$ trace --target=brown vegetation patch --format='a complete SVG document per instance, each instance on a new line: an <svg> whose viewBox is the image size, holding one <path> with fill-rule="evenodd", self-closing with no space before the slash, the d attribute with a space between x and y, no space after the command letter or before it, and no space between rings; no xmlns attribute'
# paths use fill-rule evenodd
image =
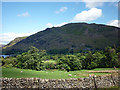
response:
<svg viewBox="0 0 120 90"><path fill-rule="evenodd" d="M89 73L116 73L120 72L119 70L103 70L99 71L86 71Z"/></svg>
<svg viewBox="0 0 120 90"><path fill-rule="evenodd" d="M78 74L75 76L87 76L88 78L89 74Z"/></svg>

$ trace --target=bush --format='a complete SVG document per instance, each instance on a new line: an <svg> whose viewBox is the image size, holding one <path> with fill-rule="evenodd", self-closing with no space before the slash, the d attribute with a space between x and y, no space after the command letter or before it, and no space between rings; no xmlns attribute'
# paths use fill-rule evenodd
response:
<svg viewBox="0 0 120 90"><path fill-rule="evenodd" d="M2 66L10 68L8 67L12 67L16 65L16 58L12 57L7 57L5 58L1 58L2 64Z"/></svg>
<svg viewBox="0 0 120 90"><path fill-rule="evenodd" d="M97 65L95 62L91 62L88 66L87 69L93 69L98 66Z"/></svg>
<svg viewBox="0 0 120 90"><path fill-rule="evenodd" d="M74 55L65 55L61 57L58 61L58 67L59 69L63 68L67 70L67 71L71 70L69 71L80 70L82 68L81 61Z"/></svg>

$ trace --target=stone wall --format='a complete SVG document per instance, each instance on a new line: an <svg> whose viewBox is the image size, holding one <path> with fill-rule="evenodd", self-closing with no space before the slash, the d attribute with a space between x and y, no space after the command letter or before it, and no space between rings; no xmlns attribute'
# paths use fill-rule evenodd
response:
<svg viewBox="0 0 120 90"><path fill-rule="evenodd" d="M107 87L116 86L120 85L120 80L118 76L114 76L110 75L111 76L102 76L94 77L94 76L86 78L80 78L64 79L48 79L32 78L2 78L2 88L37 88L41 89L46 88L82 88L80 89L89 88L103 88Z"/></svg>

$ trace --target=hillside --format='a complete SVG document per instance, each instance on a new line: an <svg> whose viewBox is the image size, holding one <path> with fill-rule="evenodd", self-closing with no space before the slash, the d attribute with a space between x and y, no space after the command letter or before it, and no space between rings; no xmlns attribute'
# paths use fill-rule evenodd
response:
<svg viewBox="0 0 120 90"><path fill-rule="evenodd" d="M83 51L87 49L91 49L95 50L98 49L102 49L108 46L112 46L116 45L117 47L118 41L118 27L109 26L100 24L96 24L78 23L70 23L60 27L47 28L46 30L42 31L41 31L26 38L22 40L11 46L10 44L9 47L3 48L3 53L6 54L14 54L23 52L28 50L31 46L35 46L36 47L40 50L44 50L43 49L47 50L47 52L52 53L67 53L71 51L72 49L74 52L78 52Z"/></svg>
<svg viewBox="0 0 120 90"><path fill-rule="evenodd" d="M24 37L18 37L16 38L6 45L4 45L3 49L5 49L9 47L11 47L17 43L18 42L26 38L26 36Z"/></svg>

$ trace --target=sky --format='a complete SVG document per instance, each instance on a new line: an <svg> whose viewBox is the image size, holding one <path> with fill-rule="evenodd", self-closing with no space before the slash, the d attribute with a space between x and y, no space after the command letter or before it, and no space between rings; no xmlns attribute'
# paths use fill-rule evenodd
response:
<svg viewBox="0 0 120 90"><path fill-rule="evenodd" d="M91 23L104 24L118 27L118 3L116 2L88 2L85 0L82 1L84 2L2 2L2 33L0 33L0 38L1 36L0 43L1 44L6 44L17 37L28 36L40 31L44 30L47 28L55 27L59 27L68 23L78 23L82 22Z"/></svg>

